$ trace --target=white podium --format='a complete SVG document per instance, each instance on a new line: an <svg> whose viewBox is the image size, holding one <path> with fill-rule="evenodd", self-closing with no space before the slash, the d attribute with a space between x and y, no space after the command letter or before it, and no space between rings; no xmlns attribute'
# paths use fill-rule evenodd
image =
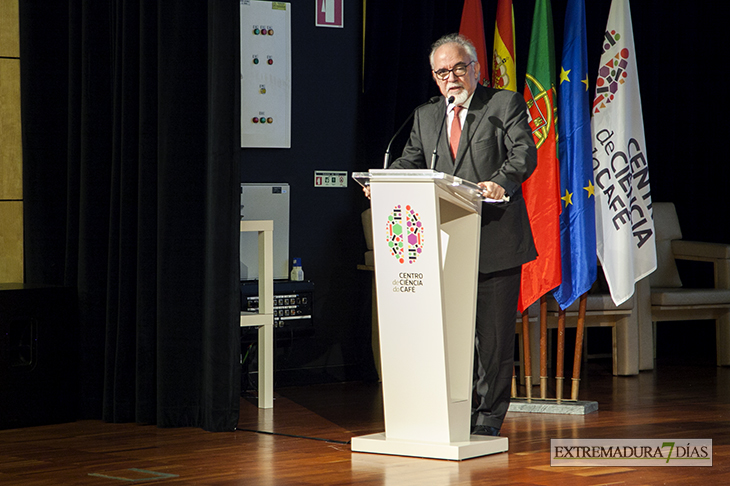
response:
<svg viewBox="0 0 730 486"><path fill-rule="evenodd" d="M461 460L509 450L507 438L470 435L472 384L474 362L475 312L482 196L477 184L430 170L382 170L352 174L354 179L371 188L372 219L385 426L386 432L351 438L352 451L455 460Z"/></svg>

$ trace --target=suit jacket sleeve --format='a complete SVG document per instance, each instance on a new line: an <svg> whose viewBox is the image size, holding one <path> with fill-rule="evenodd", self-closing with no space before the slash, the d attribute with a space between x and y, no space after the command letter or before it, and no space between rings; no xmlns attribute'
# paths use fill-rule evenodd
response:
<svg viewBox="0 0 730 486"><path fill-rule="evenodd" d="M507 154L507 158L501 166L492 176L490 180L502 186L508 195L512 196L521 189L521 185L534 171L537 165L537 152L528 119L526 106L522 97L516 93L511 93L508 103L503 104L503 112L499 116L499 120L488 120L492 123L501 124L505 133L504 142Z"/></svg>

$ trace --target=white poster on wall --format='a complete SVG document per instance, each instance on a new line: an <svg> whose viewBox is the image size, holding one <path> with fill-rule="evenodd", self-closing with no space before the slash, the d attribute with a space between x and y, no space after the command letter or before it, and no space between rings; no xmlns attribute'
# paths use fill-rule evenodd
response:
<svg viewBox="0 0 730 486"><path fill-rule="evenodd" d="M240 5L241 92L241 147L256 148L291 148L291 29L290 4L285 2L241 0Z"/></svg>

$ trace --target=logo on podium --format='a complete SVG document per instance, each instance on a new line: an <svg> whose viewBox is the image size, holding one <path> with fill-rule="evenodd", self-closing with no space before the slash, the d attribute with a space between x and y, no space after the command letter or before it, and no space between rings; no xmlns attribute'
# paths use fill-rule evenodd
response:
<svg viewBox="0 0 730 486"><path fill-rule="evenodd" d="M406 205L404 210L401 205L397 205L389 216L386 225L386 240L390 249L390 253L399 263L404 264L407 260L410 265L415 262L423 251L424 236L424 232L420 216L411 205Z"/></svg>

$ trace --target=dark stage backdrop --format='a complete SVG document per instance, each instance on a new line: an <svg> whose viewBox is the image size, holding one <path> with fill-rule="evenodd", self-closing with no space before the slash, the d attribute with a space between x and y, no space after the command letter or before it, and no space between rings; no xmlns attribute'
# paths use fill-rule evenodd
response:
<svg viewBox="0 0 730 486"><path fill-rule="evenodd" d="M285 384L373 377L368 355L370 274L355 269L365 251L359 214L369 205L354 182L345 189L315 189L313 183L314 170L358 171L380 166L387 141L414 108L436 93L426 58L431 41L458 28L463 0L368 0L364 23L362 0L345 2L345 29L315 28L313 2L292 1L292 149L240 149L239 137L238 1L180 2L105 0L21 1L22 94L24 132L27 281L77 286L81 305L83 415L173 425L201 424L213 430L231 428L237 410L238 374L236 273L238 182L289 182L291 187L290 255L302 257L306 277L315 283L314 335L291 340L277 362L277 373L299 370L309 376ZM723 18L714 2L634 0L632 7L653 200L676 202L686 239L730 242L724 184L730 170L725 162L723 102L713 85L723 86ZM595 80L610 0L586 0L591 84ZM522 90L534 1L514 0L519 86ZM559 60L566 0L554 0L553 9ZM492 42L496 0L483 1L488 44ZM397 157L408 129L392 152Z"/></svg>
<svg viewBox="0 0 730 486"><path fill-rule="evenodd" d="M65 285L78 289L80 352L79 416L118 422L134 421L162 426L197 426L209 430L235 430L240 402L237 269L238 214L237 101L238 91L238 3L229 1L181 2L118 0L70 0L66 2L20 1L26 282Z"/></svg>

